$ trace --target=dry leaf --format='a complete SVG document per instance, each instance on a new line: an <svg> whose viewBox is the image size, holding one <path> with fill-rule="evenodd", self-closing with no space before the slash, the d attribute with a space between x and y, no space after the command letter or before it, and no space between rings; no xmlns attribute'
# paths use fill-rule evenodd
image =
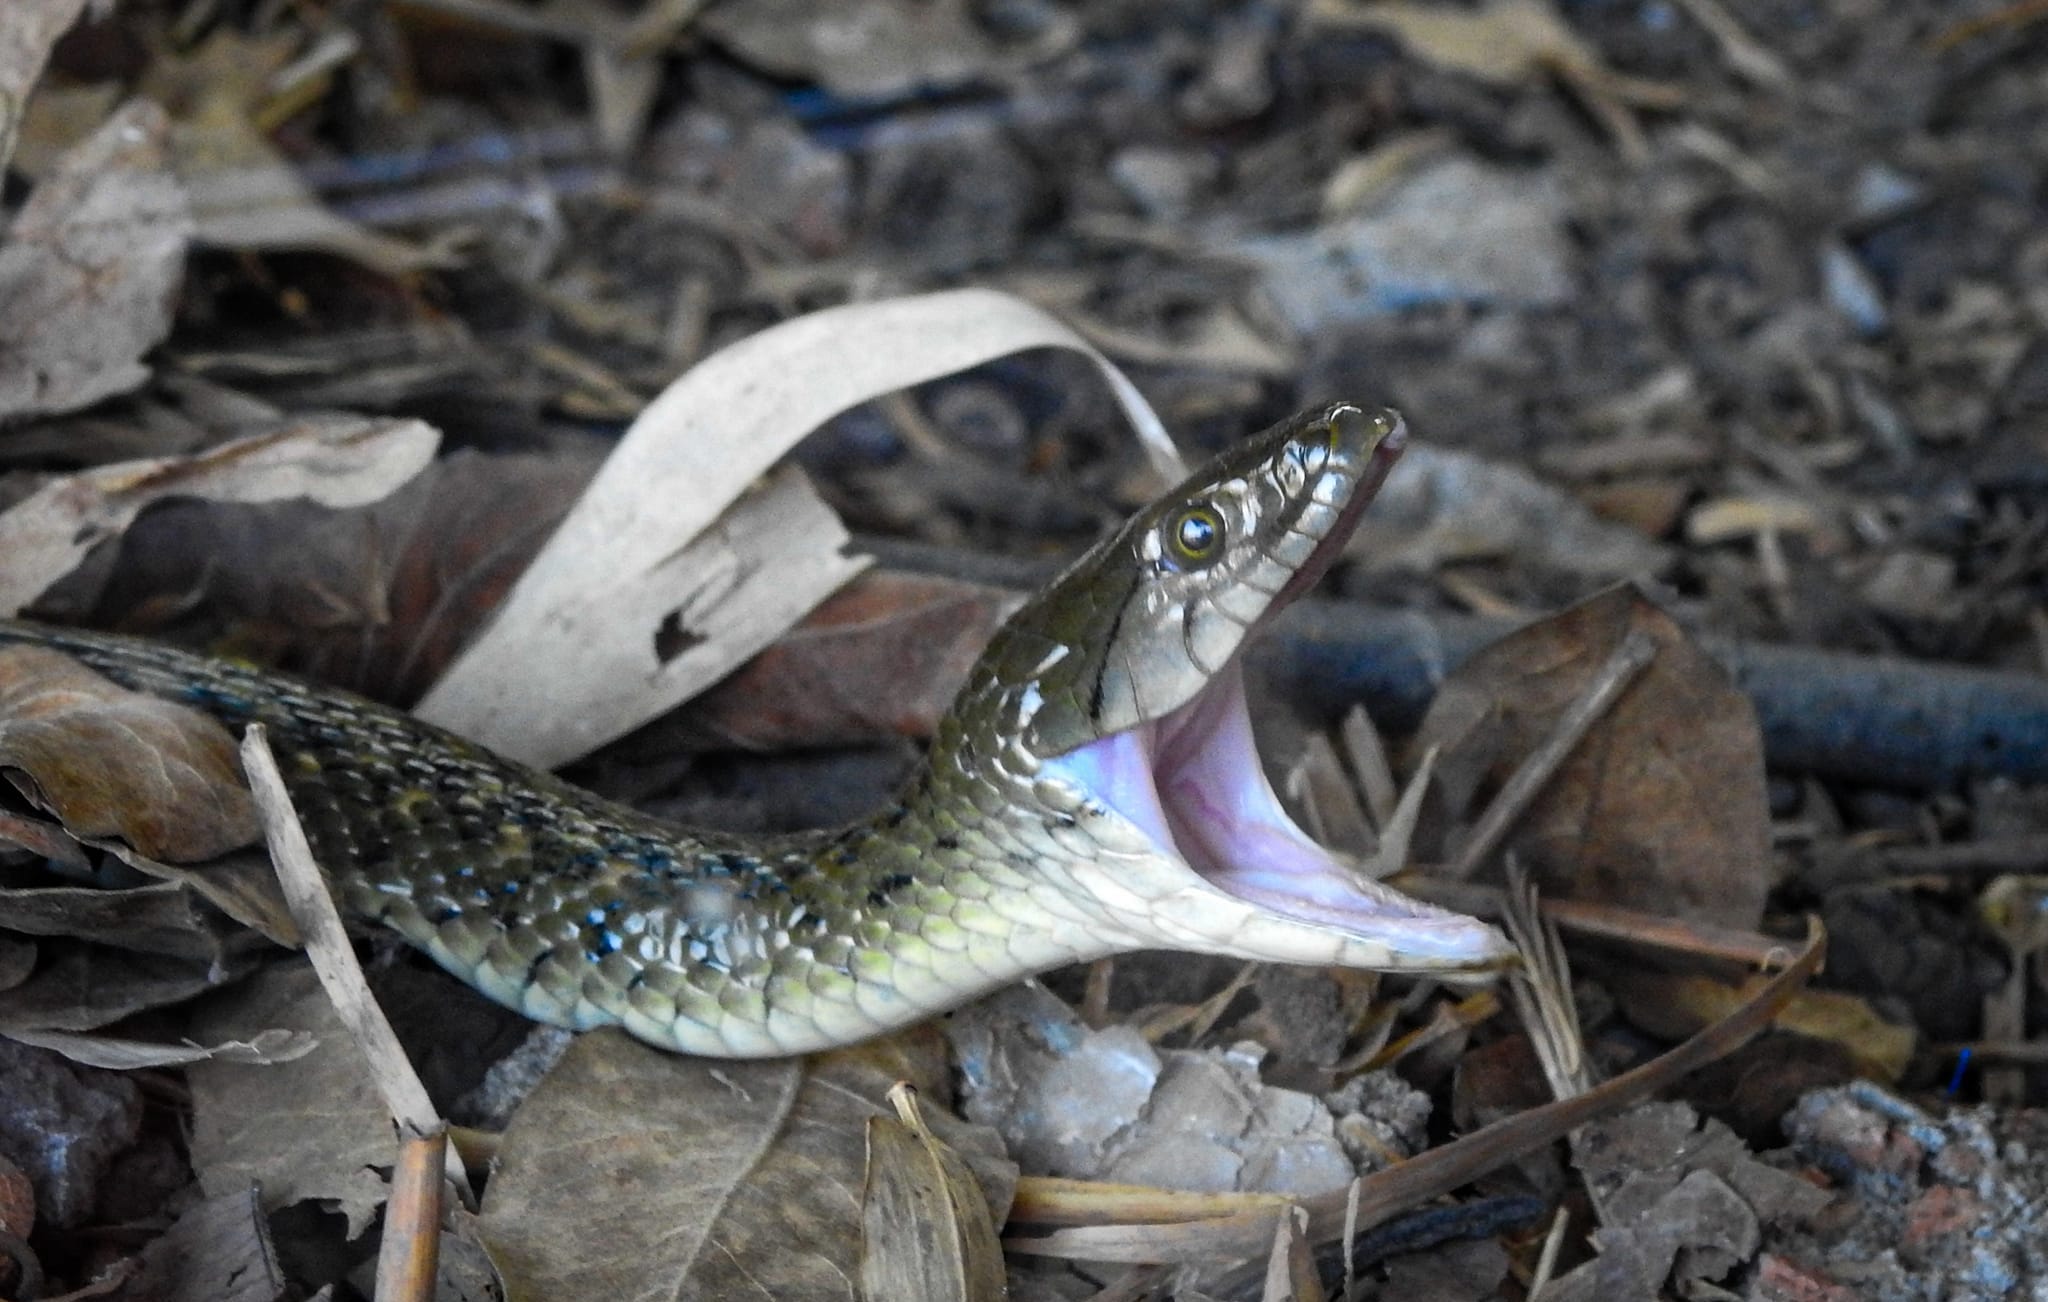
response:
<svg viewBox="0 0 2048 1302"><path fill-rule="evenodd" d="M414 700L453 659L463 639L485 620L587 483L601 458L581 450L545 455L493 455L462 449L434 461L390 496L359 508L334 512L306 500L257 504L188 499L164 503L134 522L88 624L104 627L149 611L176 612L168 623L184 632L186 613L196 611L200 627L178 641L225 639L251 656L384 701Z"/></svg>
<svg viewBox="0 0 2048 1302"><path fill-rule="evenodd" d="M288 1282L283 1275L256 1190L243 1189L212 1198L184 1211L165 1233L149 1242L141 1252L141 1272L128 1282L120 1297L158 1302L272 1302L287 1295Z"/></svg>
<svg viewBox="0 0 2048 1302"><path fill-rule="evenodd" d="M18 989L36 969L40 951L35 943L23 938L0 933L0 994Z"/></svg>
<svg viewBox="0 0 2048 1302"><path fill-rule="evenodd" d="M1427 571L1448 562L1481 558L1513 557L1520 564L1537 564L1561 573L1612 579L1630 578L1661 571L1674 553L1631 529L1600 520L1578 502L1519 467L1466 452L1423 444L1411 447L1391 473L1347 548L1347 556L1374 569L1399 568Z"/></svg>
<svg viewBox="0 0 2048 1302"><path fill-rule="evenodd" d="M943 578L871 570L826 600L796 628L687 707L689 724L708 733L718 745L769 751L798 747L862 743L889 736L927 737L950 704L987 639L1023 599L1014 592Z"/></svg>
<svg viewBox="0 0 2048 1302"><path fill-rule="evenodd" d="M79 838L119 836L149 857L190 863L211 858L254 841L259 829L236 763L234 740L219 723L198 711L121 687L56 652L36 646L0 647L0 768L25 772L32 785L31 794Z"/></svg>
<svg viewBox="0 0 2048 1302"><path fill-rule="evenodd" d="M265 1065L291 1061L312 1052L317 1045L311 1036L278 1028L259 1033L253 1040L204 1045L188 1042L173 1044L140 1041L122 1037L49 1030L33 1030L0 1025L0 1035L63 1054L69 1061L110 1070L151 1070L210 1062Z"/></svg>
<svg viewBox="0 0 2048 1302"><path fill-rule="evenodd" d="M1078 30L1071 17L1058 10L1047 11L1045 33L1021 47L996 44L969 4L956 0L846 0L822 8L796 0L755 0L751 3L711 6L698 21L704 31L737 53L747 63L799 81L816 82L846 96L865 97L897 95L923 86L946 87L994 75L1057 52L1071 43Z"/></svg>
<svg viewBox="0 0 2048 1302"><path fill-rule="evenodd" d="M119 842L99 841L90 844L116 856L125 864L150 877L187 886L227 916L283 947L297 947L302 939L280 891L267 851L255 846L188 867L156 861Z"/></svg>
<svg viewBox="0 0 2048 1302"><path fill-rule="evenodd" d="M515 1116L504 1137L483 1209L482 1232L516 1302L569 1297L705 1299L756 1297L857 1299L864 1127L896 1078L944 1086L943 1060L933 1036L920 1032L805 1060L719 1062L661 1053L608 1029L580 1036ZM934 1119L950 1142L976 1131Z"/></svg>
<svg viewBox="0 0 2048 1302"><path fill-rule="evenodd" d="M32 976L0 995L0 1030L11 1034L26 1031L83 1033L114 1024L141 1012L185 1003L244 975L250 963L186 959L83 945L53 946Z"/></svg>
<svg viewBox="0 0 2048 1302"><path fill-rule="evenodd" d="M1096 361L1161 471L1180 465L1177 455L1137 390L1084 340L1039 309L1004 294L970 289L828 309L760 332L706 359L663 392L638 418L490 624L417 708L421 716L512 757L543 766L558 765L624 733L693 696L756 654L865 565L839 553L847 538L837 519L795 478L785 475L749 497L739 495L803 436L839 412L888 392L1033 347L1066 347Z"/></svg>
<svg viewBox="0 0 2048 1302"><path fill-rule="evenodd" d="M392 277L454 265L460 260L448 243L421 246L380 233L332 213L254 126L232 106L209 103L202 117L177 123L173 137L177 172L194 194L195 240L210 247L246 250L309 250L335 254Z"/></svg>
<svg viewBox="0 0 2048 1302"><path fill-rule="evenodd" d="M1544 72L1557 72L1594 100L1595 111L1614 129L1617 107L1600 101L1612 100L1665 109L1680 107L1687 94L1679 85L1626 76L1613 70L1596 47L1582 40L1546 0L1495 0L1476 10L1399 2L1359 5L1347 0L1312 0L1309 20L1322 25L1359 27L1391 33L1427 62L1499 86L1514 86ZM1633 139L1633 127L1621 128Z"/></svg>
<svg viewBox="0 0 2048 1302"><path fill-rule="evenodd" d="M214 247L255 250L315 250L336 254L394 278L428 268L451 266L456 260L448 246L420 246L365 228L330 211L255 123L254 116L271 90L272 78L294 56L294 38L251 39L224 28L184 58L159 57L152 60L143 88L171 106L174 118L170 141L174 166L192 194L197 241Z"/></svg>
<svg viewBox="0 0 2048 1302"><path fill-rule="evenodd" d="M1844 992L1808 990L1798 994L1774 1020L1774 1026L1833 1044L1850 1054L1860 1074L1889 1084L1899 1081L1917 1048L1917 1029L1882 1018L1864 999ZM1652 1034L1669 1039L1680 1039L1724 1016L1753 994L1759 983L1755 977L1738 985L1696 975L1669 975L1641 971L1617 990L1629 1020Z"/></svg>
<svg viewBox="0 0 2048 1302"><path fill-rule="evenodd" d="M166 164L166 121L160 108L140 99L122 108L36 187L0 250L0 412L0 420L70 411L139 386L150 374L139 358L169 331L192 224L187 195Z"/></svg>
<svg viewBox="0 0 2048 1302"><path fill-rule="evenodd" d="M36 86L58 38L76 22L86 0L12 0L0 12L0 173L8 168L32 89Z"/></svg>
<svg viewBox="0 0 2048 1302"><path fill-rule="evenodd" d="M0 888L0 921L10 930L38 936L69 936L136 953L162 955L207 964L220 963L226 952L220 920L189 887L172 882L160 882L124 889L80 887Z"/></svg>
<svg viewBox="0 0 2048 1302"><path fill-rule="evenodd" d="M363 1061L306 964L275 964L207 1004L195 1020L194 1037L204 1042L255 1041L278 1028L311 1036L318 1044L311 1054L268 1068L206 1061L187 1069L193 1099L192 1164L207 1195L218 1198L259 1185L265 1211L274 1211L306 1199L329 1201L347 1218L349 1238L360 1236L384 1201L387 1187L378 1170L390 1170L397 1156L396 1134Z"/></svg>
<svg viewBox="0 0 2048 1302"><path fill-rule="evenodd" d="M1442 686L1417 736L1417 747L1442 746L1438 783L1452 812L1475 816L1474 796L1498 786L1544 737L1631 630L1654 640L1658 654L1591 729L1521 818L1507 843L1534 867L1549 893L1754 930L1769 886L1769 829L1760 732L1750 700L1659 610L1631 587L1620 587L1511 635L1467 660Z"/></svg>
<svg viewBox="0 0 2048 1302"><path fill-rule="evenodd" d="M871 1117L867 1127L867 1168L862 1194L862 1289L866 1302L997 1302L1006 1296L1006 1275L1000 1245L984 1192L963 1159L931 1131L912 1092L900 1086L889 1095L899 1115Z"/></svg>
<svg viewBox="0 0 2048 1302"><path fill-rule="evenodd" d="M439 435L420 421L335 416L301 419L185 457L144 460L104 466L53 480L0 515L0 552L9 562L0 572L0 615L17 613L79 565L93 547L125 530L145 507L166 497L189 496L248 502L304 497L335 507L359 505L384 497L419 472L431 459Z"/></svg>
<svg viewBox="0 0 2048 1302"><path fill-rule="evenodd" d="M1494 85L1513 86L1555 66L1598 66L1599 58L1548 5L1536 0L1497 0L1478 9L1394 2L1363 5L1344 0L1315 0L1311 7L1310 20L1326 25L1362 27L1395 35L1419 57L1436 66L1467 74Z"/></svg>

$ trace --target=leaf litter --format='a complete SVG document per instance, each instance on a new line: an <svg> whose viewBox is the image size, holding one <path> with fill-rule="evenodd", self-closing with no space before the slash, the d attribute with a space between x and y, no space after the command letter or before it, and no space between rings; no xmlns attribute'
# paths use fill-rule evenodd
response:
<svg viewBox="0 0 2048 1302"><path fill-rule="evenodd" d="M1532 866L1581 975L1502 1018L1515 1000L1140 959L1054 979L1088 1025L1050 1005L1023 1021L1163 1067L1125 1171L1185 1183L1191 1165L1277 1168L1238 1146L1322 1141L1324 1118L1359 1182L1304 1195L1305 1222L1269 1196L1172 1205L1169 1194L1032 1184L1009 1231L1011 1286L1059 1296L1312 1296L1345 1285L1321 1256L1401 1297L1630 1280L1824 1294L1861 1250L1765 1206L1758 1170L1872 1206L1904 1189L1923 1198L1874 1252L1939 1259L1924 1227L2022 1225L1996 1170L1966 1192L1906 1105L1857 1096L1845 1134L1814 1143L1791 1094L1750 1118L1738 1139L1689 1113L1599 1117L1618 1106L1596 1086L1531 1112L1501 1094L1493 1125L1419 1149L1416 1100L1454 1098L1497 1045L1624 1070L1643 1037L1698 1035L1668 1073L1728 1050L1739 1028L1780 1027L1731 1061L1808 1070L1810 1085L1856 1070L1918 1088L1946 1048L1879 1014L1866 978L1824 998L1787 999L1787 981L1758 990L1743 968L1817 906L1851 932L1837 975L1954 973L1904 988L1921 1004L1969 1009L1996 993L1982 1051L2023 1060L2030 940L2009 915L2029 887L2008 877L1981 904L1994 940L1920 922L1975 888L1959 867L1992 828L2024 847L2046 813L1976 774L2021 772L2028 745L1952 770L1976 785L1905 794L1816 763L1820 777L1764 774L1815 749L1731 686L1681 628L2038 666L2027 600L2044 259L2025 240L1982 238L1984 212L1968 181L1929 206L1925 178L2031 158L2024 94L1991 69L1977 97L1933 96L1963 65L1901 56L1889 26L1865 41L1771 32L1764 17L1695 0L1658 29L1503 2L1454 15L1413 6L1251 6L1243 13L1124 18L1025 5L924 14L951 42L906 47L891 0L855 3L848 29L670 6L630 28L578 10L464 6L470 42L411 5L374 32L302 12L244 31L232 17L95 16L54 48L81 6L30 3L0 14L0 134L34 184L13 214L0 262L55 308L17 321L1 360L62 382L7 410L0 512L10 604L158 630L412 700L449 664L504 638L481 707L500 744L560 761L725 678L694 722L611 749L584 769L617 792L683 785L760 807L777 762L729 752L923 733L983 635L1032 577L962 588L871 570L774 653L747 662L861 568L857 530L885 523L957 545L998 539L1036 576L1178 464L1169 443L1134 469L1083 341L1135 367L1128 408L1215 443L1285 406L1350 392L1390 392L1430 440L1390 487L1341 576L1346 594L1401 602L1396 619L1439 696L1419 744L1351 715L1340 744L1263 710L1261 729L1315 756L1298 789L1317 826L1392 872L1411 846L1490 877L1496 859ZM70 1057L155 1073L189 1060L212 1122L343 1096L364 1072L304 980L211 1035L187 1017L266 989L265 947L227 920L296 936L248 854L158 854L156 798L218 798L209 778L102 800L119 827L86 827L26 778L0 808L0 1031ZM223 1154L115 1119L66 1212L101 1204L105 1154L137 1142L170 1154L173 1180L263 1173L265 1206L373 1217L395 1166L387 1106L356 1100L363 1148L321 1119L255 1134ZM892 1280L948 1277L944 1243L859 1229L865 1144L889 1069L818 1134L757 1136L762 1172L814 1140L831 1148L831 1232L745 1219L758 1200L691 1223L837 1297L886 1258ZM1572 1175L1589 1190L1636 1181L1537 1242L1523 1195L1468 1196L1461 1231L1393 1215L1576 1128ZM246 1264L253 1297L284 1289L246 1188L197 1203L128 1264L206 1294L193 1243ZM626 496L570 505L595 465L571 424L660 409L686 455L654 474L644 452L613 459ZM1656 579L1647 600L1610 593L1456 668L1443 634L1452 610L1529 618L1615 578ZM675 418L654 400L687 364L749 337L776 362L749 407L718 364L692 373L716 401ZM569 1200L529 1192L565 1262L606 1242L581 1216L620 1217L661 1190ZM41 767L60 778L142 771L89 733L42 746ZM1946 884L1825 880L1899 848L1937 857ZM531 54L564 41L581 56L589 134ZM708 1265L655 1258L619 1286L690 1295ZM1104 1098L1044 1072L1069 1122L1116 1133ZM570 1116L591 1073L572 1059L543 1074L534 1100ZM608 1120L608 1147L640 1120L702 1100L733 1072ZM597 517L569 559L526 564L562 518ZM69 229L105 273L87 285L46 252ZM369 432L364 445L293 443L311 419ZM1634 675L1600 683L1630 632L1656 646ZM1936 44L2008 40L2027 20L1949 28ZM1492 910L1513 893L1411 873L1416 890L1475 893ZM1251 1259L1250 1273L1172 1274L1157 1263ZM1337 254L1353 274L1303 282L1303 251ZM277 436L301 474L222 439ZM963 269L1065 316L956 286ZM891 314L927 314L923 342L892 346ZM521 712L559 695L559 716L528 743ZM310 1139L321 1178L296 1189L292 1145ZM546 1142L514 1104L507 1152ZM1395 819L1403 786L1428 801L1422 827ZM1346 1091L1399 1120L1347 1121ZM809 486L788 468L758 480L799 439ZM484 109L475 84L535 91ZM999 1129L1025 1106L973 1097ZM1984 1089L2023 1097L2024 1076L2000 1071ZM190 187L191 217L151 201Z"/></svg>

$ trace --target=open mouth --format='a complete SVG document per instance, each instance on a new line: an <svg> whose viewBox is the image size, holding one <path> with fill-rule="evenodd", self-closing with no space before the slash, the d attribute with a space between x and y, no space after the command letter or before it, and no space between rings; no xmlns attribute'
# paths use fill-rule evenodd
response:
<svg viewBox="0 0 2048 1302"><path fill-rule="evenodd" d="M1292 920L1383 943L1416 967L1448 968L1497 966L1503 957L1497 932L1468 916L1426 904L1363 877L1313 840L1288 816L1264 772L1255 747L1240 664L1234 659L1189 702L1152 723L1095 742L1050 762L1146 833L1160 850L1180 858L1209 885L1243 903Z"/></svg>
<svg viewBox="0 0 2048 1302"><path fill-rule="evenodd" d="M1511 952L1497 931L1476 919L1410 898L1365 877L1315 842L1287 814L1266 776L1256 750L1244 686L1240 649L1189 701L1157 719L1087 744L1047 762L1143 831L1160 853L1178 858L1215 890L1261 912L1384 946L1393 966L1448 971L1498 968ZM1248 632L1247 644L1285 607L1313 586L1335 561L1406 441L1406 427L1397 420L1350 488L1338 518Z"/></svg>

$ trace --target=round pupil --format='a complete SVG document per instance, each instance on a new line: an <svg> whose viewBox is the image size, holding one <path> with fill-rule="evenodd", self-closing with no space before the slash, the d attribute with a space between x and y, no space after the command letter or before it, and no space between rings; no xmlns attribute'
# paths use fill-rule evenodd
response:
<svg viewBox="0 0 2048 1302"><path fill-rule="evenodd" d="M1201 514L1190 514L1181 519L1178 529L1178 541L1183 549L1192 554L1200 554L1210 549L1216 541L1217 527L1213 519Z"/></svg>

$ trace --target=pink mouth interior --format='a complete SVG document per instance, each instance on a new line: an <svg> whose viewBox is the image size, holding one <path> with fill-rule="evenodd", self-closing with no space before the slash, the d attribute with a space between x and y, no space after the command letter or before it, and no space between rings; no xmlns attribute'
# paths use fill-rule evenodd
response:
<svg viewBox="0 0 2048 1302"><path fill-rule="evenodd" d="M1469 917L1422 903L1362 877L1316 843L1290 819L1272 788L1256 753L1240 667L1233 661L1187 704L1150 724L1099 740L1047 763L1047 768L1076 782L1145 831L1162 848L1178 855L1207 882L1237 899L1291 919L1386 943L1399 955L1434 965L1484 964L1500 958L1499 941L1492 929Z"/></svg>
<svg viewBox="0 0 2048 1302"><path fill-rule="evenodd" d="M1496 967L1508 953L1497 931L1473 918L1418 901L1361 876L1311 839L1289 817L1268 781L1256 751L1239 662L1234 659L1187 703L1144 726L1108 736L1046 762L1045 769L1076 783L1143 830L1163 852L1177 855L1209 884L1232 897L1276 915L1388 946L1390 965L1447 969ZM1405 444L1406 427L1398 424L1379 444L1334 525L1268 608L1261 625L1314 584L1331 565Z"/></svg>

